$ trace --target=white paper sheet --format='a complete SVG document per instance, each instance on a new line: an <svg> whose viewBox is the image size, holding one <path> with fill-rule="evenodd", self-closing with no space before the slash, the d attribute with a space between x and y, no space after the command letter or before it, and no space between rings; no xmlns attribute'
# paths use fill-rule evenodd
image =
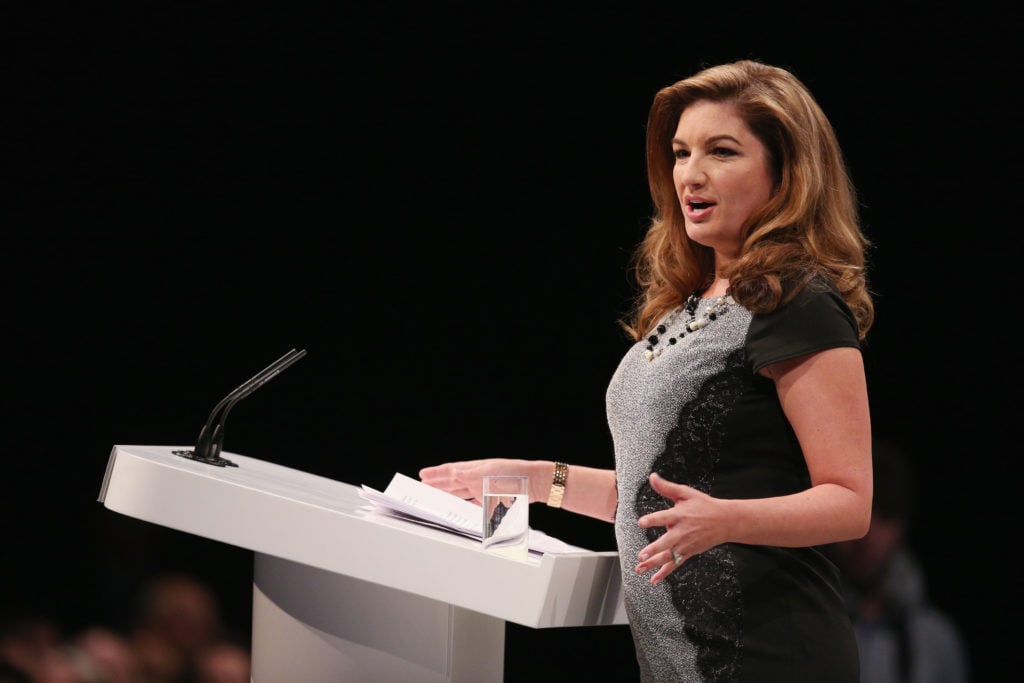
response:
<svg viewBox="0 0 1024 683"><path fill-rule="evenodd" d="M451 531L471 538L482 539L482 510L480 506L436 488L401 473L396 473L383 493L363 484L359 495L371 503L378 512ZM590 552L585 549L567 543L531 527L529 534L529 549L535 553L559 553Z"/></svg>

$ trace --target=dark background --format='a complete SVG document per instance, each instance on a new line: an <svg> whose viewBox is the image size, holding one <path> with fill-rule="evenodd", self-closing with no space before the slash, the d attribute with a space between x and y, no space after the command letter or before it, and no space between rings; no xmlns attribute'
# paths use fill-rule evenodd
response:
<svg viewBox="0 0 1024 683"><path fill-rule="evenodd" d="M964 629L978 681L1010 678L1019 573L1007 557L1015 536L1016 398L1018 360L1010 347L1018 237L1019 109L1018 21L981 2L942 10L923 2L827 9L823 3L687 5L661 2L551 10L538 3L429 3L415 9L390 4L149 2L3 7L5 82L3 274L6 361L2 605L47 613L70 632L92 623L125 624L141 580L168 567L194 572L215 587L235 630L250 628L252 553L117 515L96 501L113 444L191 445L215 402L293 346L309 355L231 411L224 449L356 484L384 487L396 470L413 476L422 465L478 456L539 457L609 467L613 459L604 414L604 389L627 343L615 324L631 297L626 262L650 212L643 158L646 112L656 89L711 63L750 56L791 69L809 86L833 121L860 193L878 314L866 351L875 429L911 449L922 492L912 544L926 565L931 596ZM565 670L598 677L635 670L626 628L533 630L509 625L508 680L535 674L537 654L575 651ZM596 551L614 549L612 527L534 505L533 526Z"/></svg>

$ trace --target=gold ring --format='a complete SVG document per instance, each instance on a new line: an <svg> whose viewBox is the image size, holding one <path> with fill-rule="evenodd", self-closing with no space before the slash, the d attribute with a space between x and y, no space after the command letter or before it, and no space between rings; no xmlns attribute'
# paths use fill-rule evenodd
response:
<svg viewBox="0 0 1024 683"><path fill-rule="evenodd" d="M675 549L671 549L671 554L674 562L677 566L681 564L684 560L683 556Z"/></svg>

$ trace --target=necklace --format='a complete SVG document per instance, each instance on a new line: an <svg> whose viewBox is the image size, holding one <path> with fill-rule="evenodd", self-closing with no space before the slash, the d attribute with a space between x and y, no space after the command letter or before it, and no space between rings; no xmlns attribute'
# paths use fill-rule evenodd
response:
<svg viewBox="0 0 1024 683"><path fill-rule="evenodd" d="M728 311L730 303L730 296L729 292L712 300L701 317L697 318L696 313L700 300L698 292L694 291L688 297L684 305L675 309L669 314L668 318L656 327L655 332L648 337L648 344L644 353L646 359L650 361L659 356L666 347L656 348L661 340L661 336L665 334L680 314L685 311L689 315L689 319L679 333L666 339L665 343L670 346L675 344L689 333L693 333L701 329Z"/></svg>

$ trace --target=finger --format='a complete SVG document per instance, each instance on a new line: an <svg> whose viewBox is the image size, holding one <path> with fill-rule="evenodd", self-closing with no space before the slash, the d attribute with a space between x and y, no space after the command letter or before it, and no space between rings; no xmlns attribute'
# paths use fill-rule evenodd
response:
<svg viewBox="0 0 1024 683"><path fill-rule="evenodd" d="M681 497L684 487L663 477L656 472L652 472L649 477L652 488L658 493L666 497L676 498Z"/></svg>
<svg viewBox="0 0 1024 683"><path fill-rule="evenodd" d="M435 480L445 475L446 477L452 466L449 462L444 464L424 467L419 470L419 477L423 480Z"/></svg>
<svg viewBox="0 0 1024 683"><path fill-rule="evenodd" d="M662 567L650 578L650 583L652 586L660 584L675 568L675 566L671 561Z"/></svg>
<svg viewBox="0 0 1024 683"><path fill-rule="evenodd" d="M668 551L668 559L651 578L651 584L656 585L662 581L670 574L678 568L685 561L685 557L677 552Z"/></svg>
<svg viewBox="0 0 1024 683"><path fill-rule="evenodd" d="M678 521L678 514L673 507L668 509L650 513L639 518L637 521L638 526L643 529L655 527L670 527Z"/></svg>
<svg viewBox="0 0 1024 683"><path fill-rule="evenodd" d="M460 463L444 463L444 464L422 468L419 472L420 480L432 482L455 482L460 480L459 475L465 475L464 466Z"/></svg>
<svg viewBox="0 0 1024 683"><path fill-rule="evenodd" d="M674 563L674 557L671 549L656 548L652 545L642 550L638 555L638 563L635 568L637 573L643 573L660 568L665 565Z"/></svg>

